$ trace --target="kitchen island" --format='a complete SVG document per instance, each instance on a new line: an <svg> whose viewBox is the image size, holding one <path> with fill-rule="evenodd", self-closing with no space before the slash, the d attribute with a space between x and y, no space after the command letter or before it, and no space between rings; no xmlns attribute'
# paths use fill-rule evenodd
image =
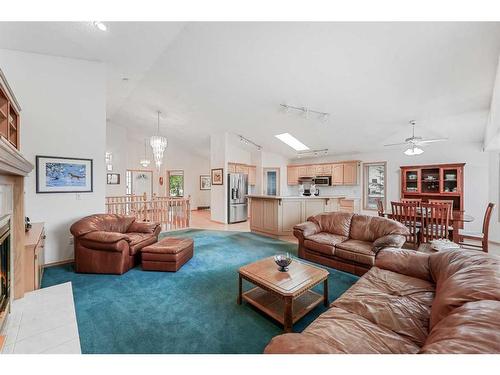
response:
<svg viewBox="0 0 500 375"><path fill-rule="evenodd" d="M250 204L250 231L275 236L290 236L293 232L293 226L305 221L310 216L316 215L320 213L336 211L355 212L359 209L359 199L343 196L279 196L257 195L249 195L248 197Z"/></svg>

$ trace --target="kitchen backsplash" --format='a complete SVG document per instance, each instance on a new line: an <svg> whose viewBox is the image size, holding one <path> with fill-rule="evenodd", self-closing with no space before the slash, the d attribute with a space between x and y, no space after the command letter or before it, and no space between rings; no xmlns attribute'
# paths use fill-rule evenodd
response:
<svg viewBox="0 0 500 375"><path fill-rule="evenodd" d="M359 184L355 186L329 186L319 187L320 196L337 195L344 195L350 197L361 198L361 188ZM289 195L293 196L298 195L298 186L289 186L288 189Z"/></svg>

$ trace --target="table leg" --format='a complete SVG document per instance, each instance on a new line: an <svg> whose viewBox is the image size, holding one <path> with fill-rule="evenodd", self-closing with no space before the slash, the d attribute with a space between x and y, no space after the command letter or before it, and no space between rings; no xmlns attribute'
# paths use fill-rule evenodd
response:
<svg viewBox="0 0 500 375"><path fill-rule="evenodd" d="M240 274L239 276L239 288L237 302L240 306L242 303L242 278Z"/></svg>
<svg viewBox="0 0 500 375"><path fill-rule="evenodd" d="M324 280L323 286L324 302L324 306L327 307L329 306L328 288L328 278Z"/></svg>
<svg viewBox="0 0 500 375"><path fill-rule="evenodd" d="M289 297L286 297L284 303L285 301L284 320L284 329L285 333L289 333L294 331L292 329L293 323L293 298Z"/></svg>

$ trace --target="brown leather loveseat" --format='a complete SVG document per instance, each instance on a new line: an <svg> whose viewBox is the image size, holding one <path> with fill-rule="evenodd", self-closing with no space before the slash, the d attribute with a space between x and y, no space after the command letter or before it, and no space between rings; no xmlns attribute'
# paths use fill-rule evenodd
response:
<svg viewBox="0 0 500 375"><path fill-rule="evenodd" d="M387 247L402 247L406 240L406 236L410 231L402 224L392 220L380 217L340 212L331 212L309 217L306 222L294 226L294 235L299 239L299 246L298 253L299 257L308 260L361 276L374 265L376 253L380 250Z"/></svg>
<svg viewBox="0 0 500 375"><path fill-rule="evenodd" d="M138 264L139 250L146 246L157 242L161 228L158 223L138 222L134 217L110 214L95 214L83 218L73 224L70 229L74 239L75 266L76 272L87 273L122 274Z"/></svg>
<svg viewBox="0 0 500 375"><path fill-rule="evenodd" d="M478 251L461 249L429 254L403 249L386 249L379 252L375 266L345 293L330 305L330 309L321 315L301 333L284 334L273 338L265 349L265 353L391 353L395 354L408 353L500 353L500 259Z"/></svg>

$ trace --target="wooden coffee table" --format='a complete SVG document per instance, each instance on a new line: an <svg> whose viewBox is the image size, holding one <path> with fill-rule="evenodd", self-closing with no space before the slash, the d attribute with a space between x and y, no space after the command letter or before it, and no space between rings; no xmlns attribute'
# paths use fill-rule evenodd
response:
<svg viewBox="0 0 500 375"><path fill-rule="evenodd" d="M244 300L284 325L284 332L292 332L292 326L310 311L322 302L328 307L328 271L302 262L294 258L287 272L280 272L273 258L269 257L244 266L239 269L239 292L237 301L239 305ZM243 293L242 284L244 279L257 286ZM323 282L323 296L311 290L315 286Z"/></svg>

